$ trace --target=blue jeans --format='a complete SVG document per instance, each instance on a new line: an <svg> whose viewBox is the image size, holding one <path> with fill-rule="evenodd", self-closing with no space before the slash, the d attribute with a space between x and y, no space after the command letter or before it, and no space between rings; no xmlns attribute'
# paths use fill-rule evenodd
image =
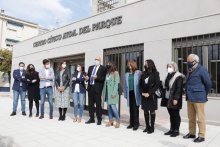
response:
<svg viewBox="0 0 220 147"><path fill-rule="evenodd" d="M118 110L117 109L116 104L108 104L108 112L109 120L112 120L113 118L113 113L116 119L116 121L120 119L119 116ZM108 90L106 85L106 95L105 93L106 97L105 98L106 102L108 102Z"/></svg>
<svg viewBox="0 0 220 147"><path fill-rule="evenodd" d="M74 109L74 116L77 117L78 113L78 103L80 106L80 110L79 117L82 117L84 108L84 105L85 93L81 93L76 92L74 93L73 94Z"/></svg>
<svg viewBox="0 0 220 147"><path fill-rule="evenodd" d="M44 106L46 95L47 95L49 103L50 109L50 115L53 115L53 102L52 98L53 94L53 90L52 87L48 87L50 88L40 88L40 92L41 102L41 114L43 117L44 113Z"/></svg>
<svg viewBox="0 0 220 147"><path fill-rule="evenodd" d="M21 111L24 112L25 112L25 99L26 91L24 91L23 92L22 87L20 87L19 91L13 90L13 112L16 112L17 110L17 108L19 96L20 94L21 102Z"/></svg>
<svg viewBox="0 0 220 147"><path fill-rule="evenodd" d="M112 105L108 105L108 114L109 120L112 120L113 118L113 113L116 119L116 121L120 119L119 114L117 109L116 104L110 104Z"/></svg>

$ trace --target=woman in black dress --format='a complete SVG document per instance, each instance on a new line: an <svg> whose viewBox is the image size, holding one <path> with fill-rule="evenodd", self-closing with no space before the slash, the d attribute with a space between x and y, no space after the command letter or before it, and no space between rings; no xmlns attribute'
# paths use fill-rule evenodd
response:
<svg viewBox="0 0 220 147"><path fill-rule="evenodd" d="M26 75L25 77L27 84L28 97L29 103L29 110L30 112L29 117L32 117L32 111L33 105L33 101L35 101L36 109L37 110L36 117L40 116L39 115L39 102L40 98L39 81L40 81L39 78L38 72L35 71L35 68L33 64L29 64L27 67L26 71Z"/></svg>
<svg viewBox="0 0 220 147"><path fill-rule="evenodd" d="M146 60L145 63L145 67L144 65L145 70L140 79L140 90L142 97L142 108L144 112L145 121L146 125L146 129L142 132L146 132L149 134L153 133L154 132L155 116L155 110L159 109L158 108L158 103L157 99L155 95L155 91L159 88L160 82L159 71L158 73L154 63L153 60ZM150 118L152 120L149 122Z"/></svg>

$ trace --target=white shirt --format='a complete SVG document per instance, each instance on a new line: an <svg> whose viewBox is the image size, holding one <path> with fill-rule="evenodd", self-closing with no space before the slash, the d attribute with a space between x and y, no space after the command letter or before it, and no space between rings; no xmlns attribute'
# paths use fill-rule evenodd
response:
<svg viewBox="0 0 220 147"><path fill-rule="evenodd" d="M75 89L74 92L80 92L79 84L78 83L75 85ZM80 73L78 72L77 78L81 77L80 76Z"/></svg>
<svg viewBox="0 0 220 147"><path fill-rule="evenodd" d="M94 74L92 74L95 69L95 66L96 68L96 70L94 75L96 75L98 70L100 66L100 65L96 66L95 65L92 71L91 76ZM94 78L93 83L89 83L92 85L96 84L95 83L95 79Z"/></svg>
<svg viewBox="0 0 220 147"><path fill-rule="evenodd" d="M46 76L49 76L49 69L45 69ZM52 85L49 84L51 83L47 81L45 86L47 87Z"/></svg>
<svg viewBox="0 0 220 147"><path fill-rule="evenodd" d="M20 74L23 79L22 75L23 73L23 69L22 72L20 69ZM20 82L20 86L22 86L22 82Z"/></svg>

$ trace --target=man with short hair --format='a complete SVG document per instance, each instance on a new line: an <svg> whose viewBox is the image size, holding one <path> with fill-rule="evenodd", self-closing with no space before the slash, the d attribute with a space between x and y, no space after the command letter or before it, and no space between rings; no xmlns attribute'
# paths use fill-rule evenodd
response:
<svg viewBox="0 0 220 147"><path fill-rule="evenodd" d="M200 65L199 64L199 58L198 56L194 54L190 54L187 59L188 67L189 69L187 73L186 80L186 96L188 113L189 125L189 133L182 138L186 138L185 139L191 138L195 138L194 142L200 142L205 141L206 126L205 117L205 103L208 101L207 96L211 88L211 80L208 72L206 68ZM196 117L197 115L198 119L198 123L199 131L198 136L196 139Z"/></svg>
<svg viewBox="0 0 220 147"><path fill-rule="evenodd" d="M97 125L101 125L102 117L101 95L102 93L103 88L106 75L107 70L106 67L102 66L101 63L101 57L96 57L95 60L95 65L90 66L88 70L88 76L85 77L85 78L88 82L88 86L87 91L88 89L89 105L89 112L90 118L86 123L86 124L95 123L94 117L94 113L95 107L94 109L94 104L96 104L96 115L98 120Z"/></svg>
<svg viewBox="0 0 220 147"><path fill-rule="evenodd" d="M45 59L44 58L43 63L44 67L39 70L40 85L40 89L41 105L41 117L40 115L39 119L43 119L44 117L44 106L46 95L47 95L49 103L50 109L50 119L53 119L53 102L52 98L53 94L54 78L54 72L52 68L51 69L49 60Z"/></svg>
<svg viewBox="0 0 220 147"><path fill-rule="evenodd" d="M25 64L22 62L20 62L19 65L19 69L17 69L13 71L13 75L14 81L12 89L13 91L13 111L11 115L9 116L13 116L16 115L17 108L19 96L20 94L21 102L21 107L22 115L26 116L25 109L25 103L26 87L26 83L25 76L26 72L24 68L25 68Z"/></svg>

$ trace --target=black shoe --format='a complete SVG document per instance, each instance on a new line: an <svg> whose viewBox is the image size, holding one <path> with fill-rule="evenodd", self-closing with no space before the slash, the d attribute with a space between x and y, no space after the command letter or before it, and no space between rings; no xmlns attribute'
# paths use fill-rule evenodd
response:
<svg viewBox="0 0 220 147"><path fill-rule="evenodd" d="M21 113L23 114L21 115L26 116L26 113L24 112Z"/></svg>
<svg viewBox="0 0 220 147"><path fill-rule="evenodd" d="M170 135L174 133L172 132L174 131L170 130L167 132L163 134L166 135Z"/></svg>
<svg viewBox="0 0 220 147"><path fill-rule="evenodd" d="M62 116L62 121L65 121L65 117L67 116Z"/></svg>
<svg viewBox="0 0 220 147"><path fill-rule="evenodd" d="M31 114L30 112L29 117L32 117L32 113Z"/></svg>
<svg viewBox="0 0 220 147"><path fill-rule="evenodd" d="M183 136L184 139L195 138L197 137L194 135L192 135L188 133L187 135Z"/></svg>
<svg viewBox="0 0 220 147"><path fill-rule="evenodd" d="M101 125L101 121L99 120L97 123L97 125Z"/></svg>
<svg viewBox="0 0 220 147"><path fill-rule="evenodd" d="M132 127L134 126L130 125L126 128L129 129L134 128Z"/></svg>
<svg viewBox="0 0 220 147"><path fill-rule="evenodd" d="M150 130L150 126L148 126L148 128L147 126L143 132L148 132Z"/></svg>
<svg viewBox="0 0 220 147"><path fill-rule="evenodd" d="M133 129L135 132L137 130L139 126L134 126Z"/></svg>
<svg viewBox="0 0 220 147"><path fill-rule="evenodd" d="M175 131L169 136L171 137L175 137L179 136L179 131Z"/></svg>
<svg viewBox="0 0 220 147"><path fill-rule="evenodd" d="M147 133L149 134L152 134L154 132L154 128L153 125Z"/></svg>
<svg viewBox="0 0 220 147"><path fill-rule="evenodd" d="M59 121L63 120L62 119L62 116L59 116L58 122Z"/></svg>
<svg viewBox="0 0 220 147"><path fill-rule="evenodd" d="M35 117L39 117L39 113L37 113Z"/></svg>
<svg viewBox="0 0 220 147"><path fill-rule="evenodd" d="M16 115L16 112L12 112L10 116L12 116Z"/></svg>
<svg viewBox="0 0 220 147"><path fill-rule="evenodd" d="M95 120L90 118L86 123L85 121L86 124L95 123Z"/></svg>
<svg viewBox="0 0 220 147"><path fill-rule="evenodd" d="M201 142L205 141L205 138L201 137L199 137L195 139L194 142L198 143Z"/></svg>

